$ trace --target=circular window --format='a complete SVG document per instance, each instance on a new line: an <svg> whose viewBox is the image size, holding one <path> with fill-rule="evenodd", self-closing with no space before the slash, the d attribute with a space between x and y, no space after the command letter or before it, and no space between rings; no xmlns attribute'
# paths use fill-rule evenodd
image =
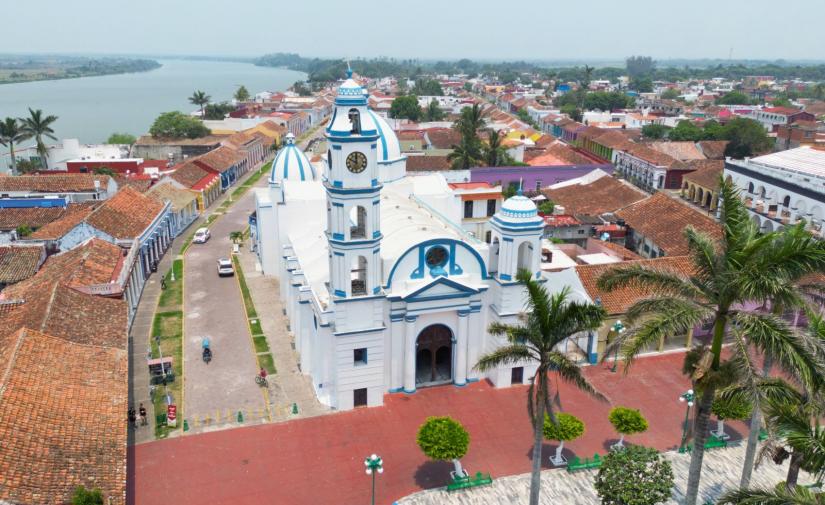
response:
<svg viewBox="0 0 825 505"><path fill-rule="evenodd" d="M431 267L438 267L442 266L446 264L449 256L447 251L444 247L440 246L436 246L431 248L427 251L425 259L428 266Z"/></svg>

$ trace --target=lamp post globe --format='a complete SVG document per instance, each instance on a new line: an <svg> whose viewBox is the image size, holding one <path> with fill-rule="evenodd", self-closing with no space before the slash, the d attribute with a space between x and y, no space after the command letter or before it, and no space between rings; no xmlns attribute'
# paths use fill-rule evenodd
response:
<svg viewBox="0 0 825 505"><path fill-rule="evenodd" d="M686 450L686 445L688 432L690 409L694 405L695 393L693 389L690 389L678 397L679 401L685 403L686 403L686 412L683 425L681 442L679 449L679 453L684 453Z"/></svg>
<svg viewBox="0 0 825 505"><path fill-rule="evenodd" d="M625 332L625 327L621 321L622 320L618 320L611 326L611 331L616 334L616 340ZM616 342L614 346L615 348L613 365L610 372L616 372L617 368L619 348L618 342Z"/></svg>
<svg viewBox="0 0 825 505"><path fill-rule="evenodd" d="M375 503L375 477L376 473L381 474L383 473L383 460L377 455L373 453L365 459L364 463L366 468L365 473L372 476L372 497L371 501L372 505L376 504Z"/></svg>

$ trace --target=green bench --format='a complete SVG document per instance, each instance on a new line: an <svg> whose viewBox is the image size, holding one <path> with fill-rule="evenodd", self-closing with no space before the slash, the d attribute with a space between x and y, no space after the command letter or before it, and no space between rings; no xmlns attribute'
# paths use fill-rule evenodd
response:
<svg viewBox="0 0 825 505"><path fill-rule="evenodd" d="M597 452L592 459L585 458L583 461L579 457L575 456L568 461L567 468L567 472L572 473L578 471L597 468L601 467L604 459Z"/></svg>
<svg viewBox="0 0 825 505"><path fill-rule="evenodd" d="M451 483L447 485L447 491L453 491L475 487L492 484L492 478L490 474L485 474L478 472L473 476L467 476L453 479Z"/></svg>
<svg viewBox="0 0 825 505"><path fill-rule="evenodd" d="M726 448L728 444L726 440L717 437L713 435L711 435L704 445L705 449ZM684 452L690 453L694 444L690 443L685 448Z"/></svg>

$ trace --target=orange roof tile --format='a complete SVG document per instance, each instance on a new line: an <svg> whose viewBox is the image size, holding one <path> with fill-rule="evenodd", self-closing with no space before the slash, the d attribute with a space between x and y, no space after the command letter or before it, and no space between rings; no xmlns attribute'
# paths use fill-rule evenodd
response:
<svg viewBox="0 0 825 505"><path fill-rule="evenodd" d="M543 191L544 195L556 204L565 207L565 213L579 215L590 215L594 216L618 210L646 198L647 194L633 186L610 176L604 176L588 184L564 186L556 189L547 189Z"/></svg>

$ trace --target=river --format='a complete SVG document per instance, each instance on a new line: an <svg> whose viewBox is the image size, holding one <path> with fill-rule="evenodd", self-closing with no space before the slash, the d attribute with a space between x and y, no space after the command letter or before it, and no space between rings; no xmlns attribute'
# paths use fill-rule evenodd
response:
<svg viewBox="0 0 825 505"><path fill-rule="evenodd" d="M306 74L281 68L259 67L247 63L183 60L159 60L163 67L148 72L0 85L0 118L28 116L27 108L42 109L44 113L59 116L53 126L57 138L77 138L82 143L99 143L105 141L112 132L124 132L138 136L145 133L159 113L172 110L193 111L197 108L187 101L195 89L204 90L215 101L230 100L239 84L244 84L253 96L256 92L284 90L296 81L306 79Z"/></svg>

